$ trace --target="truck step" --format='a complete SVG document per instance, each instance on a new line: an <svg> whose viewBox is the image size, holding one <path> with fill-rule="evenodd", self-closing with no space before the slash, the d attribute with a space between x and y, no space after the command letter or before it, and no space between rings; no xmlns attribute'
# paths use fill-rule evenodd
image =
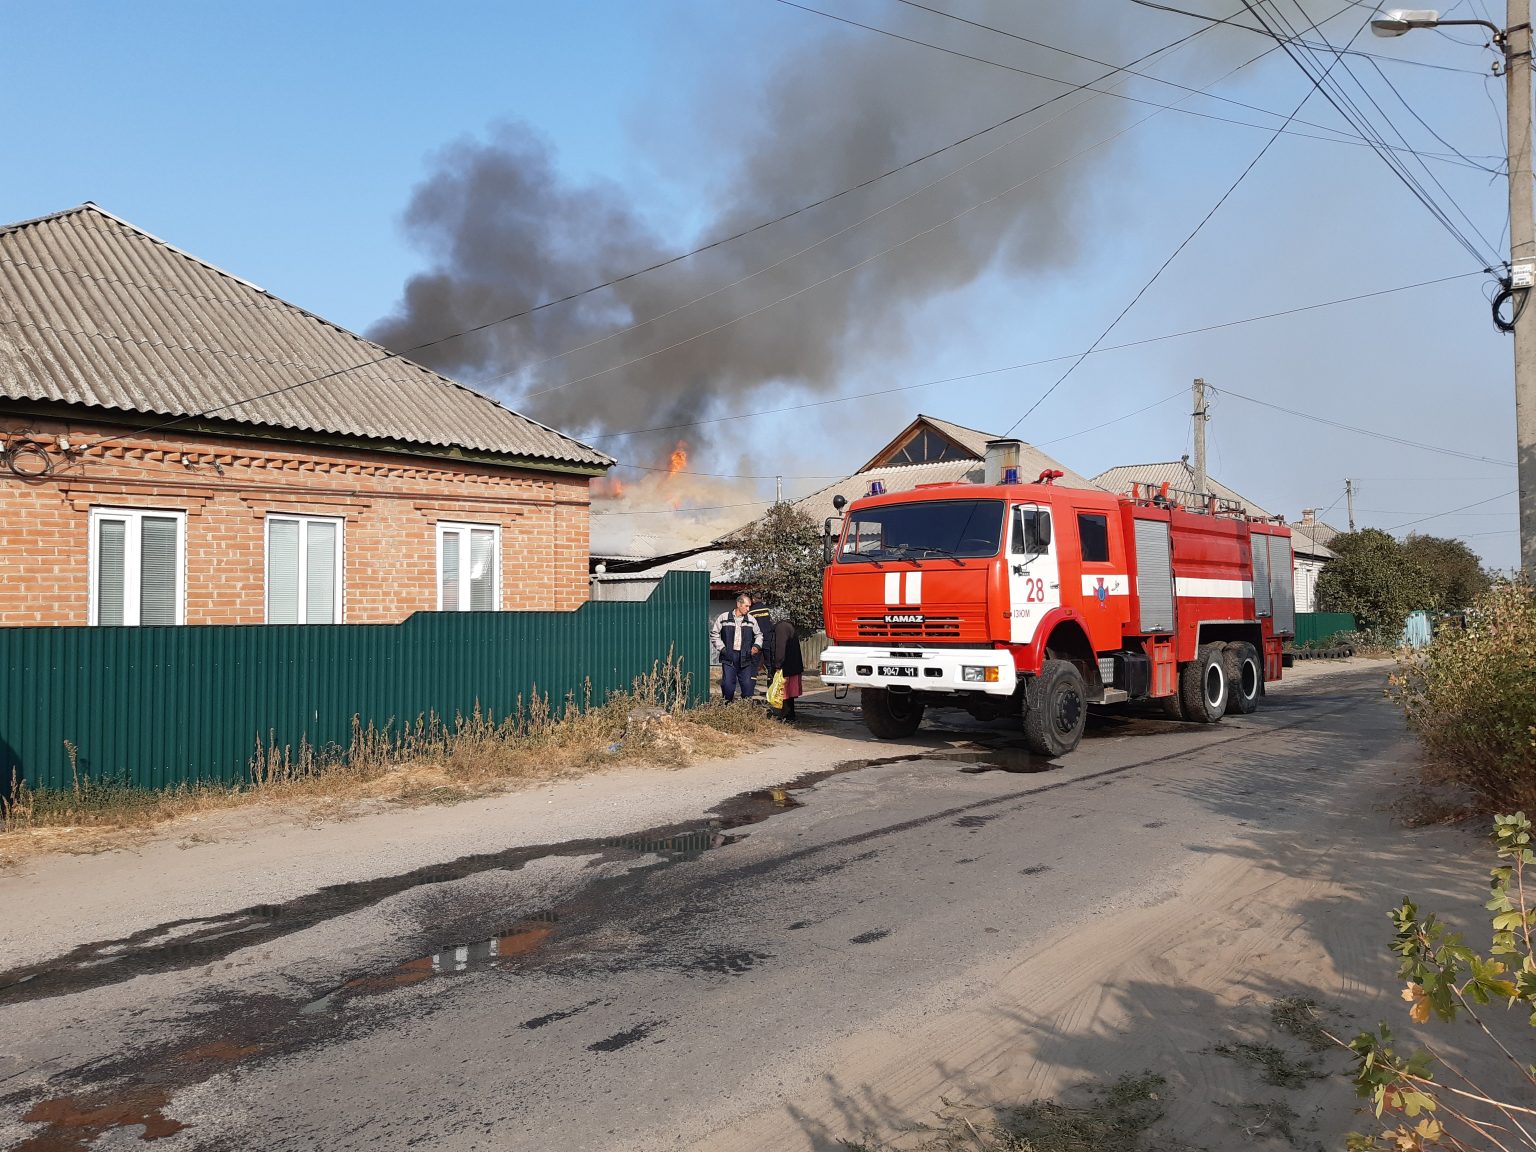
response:
<svg viewBox="0 0 1536 1152"><path fill-rule="evenodd" d="M1101 695L1096 698L1090 698L1090 703L1105 704L1112 704L1125 702L1130 699L1129 693L1122 689L1112 688L1102 689Z"/></svg>

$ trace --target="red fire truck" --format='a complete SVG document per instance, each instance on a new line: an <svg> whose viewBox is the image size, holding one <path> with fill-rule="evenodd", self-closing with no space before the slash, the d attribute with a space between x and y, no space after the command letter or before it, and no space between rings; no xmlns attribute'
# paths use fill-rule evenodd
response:
<svg viewBox="0 0 1536 1152"><path fill-rule="evenodd" d="M900 739L916 731L929 704L964 708L980 720L1021 715L1027 744L1037 754L1057 757L1073 750L1081 739L1089 705L1152 699L1185 720L1207 723L1257 708L1266 682L1281 677L1281 641L1294 633L1293 558L1289 527L1249 517L1243 509L1168 491L1137 488L1124 495L1055 485L1052 471L1029 483L1019 483L1017 440L989 443L984 483L936 483L889 495L876 480L868 495L853 502L833 500L844 522L829 521L823 607L830 642L820 665L824 683L860 689L865 722L875 737Z"/></svg>

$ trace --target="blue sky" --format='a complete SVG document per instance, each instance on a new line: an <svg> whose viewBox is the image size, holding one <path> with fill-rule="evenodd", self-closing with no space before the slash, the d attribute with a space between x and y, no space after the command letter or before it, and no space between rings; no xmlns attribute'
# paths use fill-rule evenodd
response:
<svg viewBox="0 0 1536 1152"><path fill-rule="evenodd" d="M409 196L447 145L515 121L548 141L567 180L613 182L668 250L687 250L730 208L743 149L773 112L763 93L805 60L873 59L897 76L938 77L955 98L927 124L921 108L903 111L911 139L946 142L969 110L1007 107L1033 80L842 25L768 0L468 4L194 5L29 4L6 4L8 63L0 97L8 128L8 178L0 184L0 217L16 220L92 200L163 238L342 325L364 331L393 309L406 279L429 263L401 226ZM1088 475L1115 464L1176 458L1189 448L1189 404L1182 398L1083 436L1051 442L1182 390L1198 374L1216 387L1209 463L1213 474L1274 512L1331 506L1356 477L1358 522L1387 528L1492 497L1491 503L1424 522L1422 530L1462 536L1495 567L1515 563L1514 468L1414 449L1295 418L1239 399L1235 392L1359 427L1502 462L1513 459L1511 347L1490 325L1484 276L1089 357L1018 431ZM1076 139L1033 137L1016 171L1052 170L1070 189L1071 238L1061 259L1036 266L998 265L956 287L941 286L902 310L898 332L868 331L833 381L782 380L745 396L720 396L712 412L747 411L951 376L1086 350L1256 154L1270 133L1193 116L1126 105ZM1283 136L1106 341L1112 345L1479 269L1369 148ZM853 467L919 410L999 432L1030 408L1066 367L1060 362L949 385L712 426L690 436L697 471L786 475L790 495ZM946 0L951 10L1104 59L1126 61L1199 25L1119 0L1083 0L1091 19L1058 28L1044 3L997 5ZM1411 109L1462 153L1501 154L1502 85L1472 74L1380 63ZM808 0L815 6L965 51L1081 82L1086 65L884 0ZM1310 86L1295 64L1277 51L1212 90L1264 108L1288 111ZM1498 251L1505 222L1504 184L1486 173L1436 163L1431 169ZM1252 35L1220 29L1168 62L1166 75L1201 86L1266 46ZM1486 72L1488 52L1427 31L1389 42L1362 36L1356 47L1407 60ZM979 243L1015 201L1006 196L923 239L929 256L948 243ZM1415 148L1444 152L1363 59L1356 73ZM832 163L808 163L780 181L803 203L836 190ZM796 341L796 309L772 308L741 321L768 340ZM763 493L755 482L703 481L694 502L733 503ZM1184 94L1135 79L1121 91L1164 104ZM920 245L872 261L869 275L898 274ZM1186 108L1270 123L1264 116L1194 98ZM1342 122L1315 94L1300 115L1323 125ZM808 291L809 306L831 306L846 278ZM1363 10L1326 26L1336 44L1354 32ZM585 395L598 407L622 370ZM601 442L628 463L623 439ZM1200 0L1213 14L1241 7ZM958 193L946 212L973 206Z"/></svg>

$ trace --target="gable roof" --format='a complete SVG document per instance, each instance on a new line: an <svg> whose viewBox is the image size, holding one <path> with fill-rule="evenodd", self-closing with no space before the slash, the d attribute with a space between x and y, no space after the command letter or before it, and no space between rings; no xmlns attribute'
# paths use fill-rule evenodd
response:
<svg viewBox="0 0 1536 1152"><path fill-rule="evenodd" d="M965 427L935 417L919 414L914 420L870 458L859 471L863 472L880 466L883 460L925 426L951 441L959 448L978 460L984 459L987 441L998 438L993 434Z"/></svg>
<svg viewBox="0 0 1536 1152"><path fill-rule="evenodd" d="M1126 493L1134 483L1156 487L1166 482L1172 491L1188 495L1194 492L1194 471L1185 460L1120 466L1108 469L1094 477L1094 483L1115 493ZM1206 486L1220 500L1245 507L1249 515L1268 519L1271 514L1207 473Z"/></svg>
<svg viewBox="0 0 1536 1152"><path fill-rule="evenodd" d="M1335 554L1326 544L1339 534L1339 530L1321 522L1315 522L1311 524L1297 523L1291 524L1295 552L1311 555L1321 559L1331 559Z"/></svg>
<svg viewBox="0 0 1536 1152"><path fill-rule="evenodd" d="M109 411L189 418L201 416L243 424L388 442L399 449L467 450L517 462L548 462L592 473L613 464L611 457L206 263L90 203L56 214L0 227L0 398L74 404Z"/></svg>
<svg viewBox="0 0 1536 1152"><path fill-rule="evenodd" d="M872 480L881 479L888 494L909 491L922 484L957 482L982 483L985 461L979 459L941 461L910 465L897 465L868 468L795 501L795 506L808 513L818 521L833 514L832 498L840 494L850 501L867 495ZM1065 467L1033 446L1021 443L1019 460L1020 474L1025 481L1032 480L1046 469L1059 470L1064 474L1054 483L1066 487L1097 489L1098 485Z"/></svg>

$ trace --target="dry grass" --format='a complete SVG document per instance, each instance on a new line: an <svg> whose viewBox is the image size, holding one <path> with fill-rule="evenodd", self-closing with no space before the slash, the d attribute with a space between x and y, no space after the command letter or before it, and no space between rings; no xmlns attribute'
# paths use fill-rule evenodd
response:
<svg viewBox="0 0 1536 1152"><path fill-rule="evenodd" d="M236 785L202 784L150 791L77 774L71 789L36 789L13 780L10 801L0 800L0 865L33 851L98 851L124 845L169 822L235 808L266 805L287 814L319 819L342 818L385 804L443 804L580 775L611 766L679 767L697 760L749 751L784 731L755 706L714 701L687 708L687 683L677 665L657 663L649 674L637 678L629 692L612 695L602 703L568 697L560 706L536 693L501 719L478 710L449 722L428 715L402 727L354 724L349 747L318 751L305 742L294 748L257 740L246 780Z"/></svg>

